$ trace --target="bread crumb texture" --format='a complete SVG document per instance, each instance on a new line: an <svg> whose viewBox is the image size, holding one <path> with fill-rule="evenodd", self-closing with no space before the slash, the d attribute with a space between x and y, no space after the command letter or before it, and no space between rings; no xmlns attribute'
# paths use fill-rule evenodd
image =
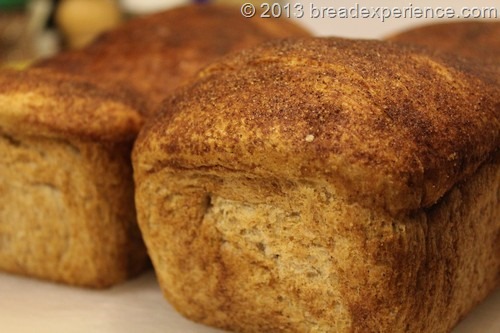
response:
<svg viewBox="0 0 500 333"><path fill-rule="evenodd" d="M208 67L164 104L163 111L147 123L135 144L133 158L139 224L165 296L179 312L196 321L238 332L447 332L498 284L500 275L499 134L499 90L487 73L466 62L416 48L375 41L351 41L331 38L276 41L226 58Z"/></svg>
<svg viewBox="0 0 500 333"><path fill-rule="evenodd" d="M182 314L196 321L238 332L446 332L497 285L500 267L499 250L499 197L500 175L497 163L485 166L466 183L458 185L432 208L397 218L346 201L327 183L256 177L250 173L223 170L210 172L162 170L140 182L136 194L140 225L165 296Z"/></svg>
<svg viewBox="0 0 500 333"><path fill-rule="evenodd" d="M85 80L47 70L30 69L23 72L0 71L0 230L0 270L75 285L93 287L108 287L142 271L148 264L147 254L136 221L134 202L132 170L130 156L133 140L143 123L135 100L112 88L98 87Z"/></svg>
<svg viewBox="0 0 500 333"><path fill-rule="evenodd" d="M12 135L0 132L0 152L2 159L0 166L0 261L0 270L75 285L93 287L108 287L140 272L147 266L147 254L137 226L133 201L132 172L129 159L130 147L114 144L82 142L23 135Z"/></svg>

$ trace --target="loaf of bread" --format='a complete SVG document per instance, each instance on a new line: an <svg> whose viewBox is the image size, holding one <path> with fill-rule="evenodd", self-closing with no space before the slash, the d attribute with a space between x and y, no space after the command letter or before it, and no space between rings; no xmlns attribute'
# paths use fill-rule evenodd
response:
<svg viewBox="0 0 500 333"><path fill-rule="evenodd" d="M39 69L22 72L0 71L0 186L0 270L79 286L106 287L136 274L149 265L149 260L136 222L130 154L134 138L142 125L141 104L123 91L94 86L86 81L48 70Z"/></svg>
<svg viewBox="0 0 500 333"><path fill-rule="evenodd" d="M463 57L473 58L492 63L497 63L500 67L500 21L458 21L460 22L443 23L427 25L411 29L386 38L391 41L416 44L434 49L456 54Z"/></svg>
<svg viewBox="0 0 500 333"><path fill-rule="evenodd" d="M244 19L237 8L207 5L203 6L189 6L133 20L119 28L102 35L100 39L85 49L61 54L40 62L24 73L0 72L0 151L3 157L0 164L0 270L81 286L106 287L139 272L147 264L146 253L135 220L132 169L130 158L132 144L144 118L159 101L202 66L220 55L277 37L308 35L304 30L285 20Z"/></svg>
<svg viewBox="0 0 500 333"><path fill-rule="evenodd" d="M184 81L193 75L203 66L226 53L250 47L274 38L308 36L308 32L289 20L277 19L245 18L237 7L214 5L189 5L131 20L120 27L104 34L88 47L78 51L67 52L34 65L38 67L48 67L60 71L87 75L100 81L117 82L123 85L128 85L144 95L151 114L164 98Z"/></svg>
<svg viewBox="0 0 500 333"><path fill-rule="evenodd" d="M205 68L191 81L166 101L160 113L145 124L134 146L133 159L139 225L165 296L184 316L203 323L238 332L447 332L497 285L500 275L500 177L499 158L500 136L500 89L486 71L461 59L395 43L312 38L276 41L227 57Z"/></svg>

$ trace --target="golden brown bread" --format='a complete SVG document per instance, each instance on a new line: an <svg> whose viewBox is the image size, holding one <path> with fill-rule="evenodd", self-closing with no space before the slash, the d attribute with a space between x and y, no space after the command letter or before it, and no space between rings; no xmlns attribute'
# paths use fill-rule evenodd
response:
<svg viewBox="0 0 500 333"><path fill-rule="evenodd" d="M240 332L447 332L497 285L500 275L500 220L499 115L500 89L474 65L443 55L434 55L425 50L376 41L352 41L332 38L277 41L233 55L207 67L165 103L162 112L144 126L134 147L133 159L138 221L165 296L182 314L196 321Z"/></svg>
<svg viewBox="0 0 500 333"><path fill-rule="evenodd" d="M303 30L285 20L245 20L237 9L218 6L189 6L131 21L117 29L104 34L99 40L83 50L65 53L40 62L25 72L0 72L0 150L4 157L0 165L1 180L0 185L0 269L71 284L99 287L108 286L140 271L146 263L146 253L136 226L130 156L131 145L141 126L145 114L151 113L158 102L200 67L220 55L276 37L308 34Z"/></svg>
<svg viewBox="0 0 500 333"><path fill-rule="evenodd" d="M121 281L142 271L148 264L147 254L137 226L133 198L133 185L130 155L133 140L142 124L142 118L136 101L126 97L122 91L95 86L84 80L44 69L23 72L5 71L0 72L0 195L0 270L81 286L106 287Z"/></svg>
<svg viewBox="0 0 500 333"><path fill-rule="evenodd" d="M80 51L68 52L38 63L36 67L47 67L75 74L85 74L100 81L112 81L127 85L144 95L148 103L148 111L153 112L161 101L184 81L194 74L203 66L226 53L250 47L271 39L294 36L309 36L306 31L288 20L262 19L258 18L248 19L241 15L239 8L216 5L190 5L132 20L112 31L103 34L94 43Z"/></svg>
<svg viewBox="0 0 500 333"><path fill-rule="evenodd" d="M137 100L134 95L111 86L105 89L104 85L97 86L85 79L79 77L44 69L31 69L27 71L2 70L0 77L0 105L2 109L0 116L0 126L4 131L18 133L21 128L24 134L39 135L61 138L79 138L87 140L118 141L132 141L136 136L143 122L140 111L144 108L143 103Z"/></svg>
<svg viewBox="0 0 500 333"><path fill-rule="evenodd" d="M387 39L391 41L409 43L423 46L442 51L456 54L461 56L498 64L500 66L500 21L458 21L460 22L443 23L427 25L411 29L388 37Z"/></svg>
<svg viewBox="0 0 500 333"><path fill-rule="evenodd" d="M331 39L327 40L301 40L297 42L279 42L233 56L205 68L191 85L183 89L164 105L164 111L143 133L151 133L137 145L151 170L169 165L180 168L223 168L233 170L249 170L259 175L273 175L288 178L322 177L351 193L354 200L384 207L392 212L431 206L458 181L473 173L499 146L499 88L490 82L489 73L474 65L443 55L430 55L426 51L387 43ZM163 150L152 149L161 145Z"/></svg>

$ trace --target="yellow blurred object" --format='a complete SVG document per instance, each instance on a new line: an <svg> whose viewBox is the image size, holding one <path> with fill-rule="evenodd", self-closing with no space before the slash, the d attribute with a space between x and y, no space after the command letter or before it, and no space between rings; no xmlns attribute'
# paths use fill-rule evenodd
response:
<svg viewBox="0 0 500 333"><path fill-rule="evenodd" d="M120 8L117 2L113 0L63 0L56 10L56 22L60 30L63 34L68 47L73 48L80 48L88 44L98 35L102 32L110 29L120 24L122 20L122 16Z"/></svg>
<svg viewBox="0 0 500 333"><path fill-rule="evenodd" d="M9 62L1 64L0 68L5 68L17 70L24 70L30 66L32 62L33 61L21 61L17 62Z"/></svg>

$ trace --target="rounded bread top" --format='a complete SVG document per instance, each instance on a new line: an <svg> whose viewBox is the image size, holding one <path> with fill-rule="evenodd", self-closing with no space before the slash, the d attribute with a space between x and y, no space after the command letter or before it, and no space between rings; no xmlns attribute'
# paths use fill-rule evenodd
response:
<svg viewBox="0 0 500 333"><path fill-rule="evenodd" d="M129 94L125 91L104 85L97 85L83 78L56 72L46 69L29 69L24 71L1 70L0 75L0 131L5 131L9 133L44 136L56 138L74 138L93 141L113 142L132 141L136 136L143 123L143 118L140 112L142 105L141 101L134 99L134 94Z"/></svg>
<svg viewBox="0 0 500 333"><path fill-rule="evenodd" d="M238 7L204 4L183 6L162 12L133 19L122 25L101 35L98 39L84 49L64 53L35 64L36 67L49 67L56 70L75 74L95 76L102 80L120 82L143 94L147 101L149 114L154 113L163 99L202 67L217 58L230 52L254 46L274 38L309 36L309 33L290 20L276 19L246 18L242 16Z"/></svg>
<svg viewBox="0 0 500 333"><path fill-rule="evenodd" d="M471 174L486 160L498 152L499 142L500 90L494 78L488 76L489 71L467 62L441 54L434 55L425 50L387 42L330 38L311 38L274 41L227 57L205 68L190 82L164 103L162 111L147 122L136 143L133 156L137 180L164 167L175 169L225 170L260 176L329 183L334 185L351 200L372 207L380 207L393 213L431 206L456 183Z"/></svg>
<svg viewBox="0 0 500 333"><path fill-rule="evenodd" d="M486 62L500 66L500 21L459 21L426 25L408 30L389 37L389 41L409 43L428 47L445 52L453 53L460 56L477 59Z"/></svg>

